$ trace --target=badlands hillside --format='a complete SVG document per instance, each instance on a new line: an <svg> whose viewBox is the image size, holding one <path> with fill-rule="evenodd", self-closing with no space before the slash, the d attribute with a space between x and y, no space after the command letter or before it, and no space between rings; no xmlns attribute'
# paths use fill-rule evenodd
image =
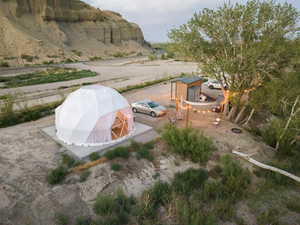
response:
<svg viewBox="0 0 300 225"><path fill-rule="evenodd" d="M69 59L85 60L94 57L108 56L116 54L132 54L147 51L147 44L144 39L143 33L138 25L129 22L122 18L120 14L114 12L97 9L79 0L0 0L0 61L5 61L11 64L21 64L44 63L53 61L57 62Z"/></svg>

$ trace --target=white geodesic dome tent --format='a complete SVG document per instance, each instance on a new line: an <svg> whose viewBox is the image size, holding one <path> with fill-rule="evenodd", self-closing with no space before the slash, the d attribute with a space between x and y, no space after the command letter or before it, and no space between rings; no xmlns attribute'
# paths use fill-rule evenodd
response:
<svg viewBox="0 0 300 225"><path fill-rule="evenodd" d="M131 107L126 99L114 89L98 85L93 85L89 86L85 86L70 94L63 103L55 111L55 120L57 135L59 139L68 144L72 144L82 146L96 146L116 142L128 137L134 131L134 122Z"/></svg>

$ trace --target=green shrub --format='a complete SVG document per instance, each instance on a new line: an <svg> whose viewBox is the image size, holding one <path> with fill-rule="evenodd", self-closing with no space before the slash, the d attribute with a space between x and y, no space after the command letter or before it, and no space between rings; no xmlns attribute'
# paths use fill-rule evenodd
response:
<svg viewBox="0 0 300 225"><path fill-rule="evenodd" d="M293 199L289 199L286 203L287 208L292 211L297 212L297 213L300 212L300 198L291 198Z"/></svg>
<svg viewBox="0 0 300 225"><path fill-rule="evenodd" d="M81 57L82 56L82 52L77 50L72 50L72 51L76 56Z"/></svg>
<svg viewBox="0 0 300 225"><path fill-rule="evenodd" d="M55 215L55 217L56 225L69 225L70 223L70 218L67 216L63 214L59 213Z"/></svg>
<svg viewBox="0 0 300 225"><path fill-rule="evenodd" d="M201 192L199 192L201 202L202 201L210 202L212 200L214 200L222 198L222 183L219 181L211 180L213 181L206 182L203 187Z"/></svg>
<svg viewBox="0 0 300 225"><path fill-rule="evenodd" d="M176 197L174 203L176 211L174 217L175 215L177 222L178 220L178 224L191 225L214 225L218 224L217 222L216 215L207 208L202 208L202 206L199 201L194 201L191 196L191 199L188 198Z"/></svg>
<svg viewBox="0 0 300 225"><path fill-rule="evenodd" d="M162 60L167 60L168 59L166 55L164 54L162 54L161 57Z"/></svg>
<svg viewBox="0 0 300 225"><path fill-rule="evenodd" d="M21 58L26 60L28 62L33 62L34 59L38 59L38 57L36 56L34 56L23 54L22 53Z"/></svg>
<svg viewBox="0 0 300 225"><path fill-rule="evenodd" d="M93 56L95 57L90 57L89 60L92 61L98 61L104 59L102 57L98 56Z"/></svg>
<svg viewBox="0 0 300 225"><path fill-rule="evenodd" d="M91 218L87 217L79 216L81 217L77 217L76 220L76 225L91 225L93 222Z"/></svg>
<svg viewBox="0 0 300 225"><path fill-rule="evenodd" d="M115 205L114 201L114 197L109 195L98 195L98 196L94 205L94 212L98 215L104 216L109 215L111 215L113 212Z"/></svg>
<svg viewBox="0 0 300 225"><path fill-rule="evenodd" d="M75 62L75 60L68 58L61 63L71 63Z"/></svg>
<svg viewBox="0 0 300 225"><path fill-rule="evenodd" d="M270 208L272 209L268 209L261 213L260 214L257 218L257 223L260 224L270 224L279 225L278 219L280 214L280 211L275 208Z"/></svg>
<svg viewBox="0 0 300 225"><path fill-rule="evenodd" d="M157 57L157 55L153 54L151 55L149 55L148 58L151 62L152 61L159 59Z"/></svg>
<svg viewBox="0 0 300 225"><path fill-rule="evenodd" d="M106 157L111 160L117 158L125 158L125 159L129 158L130 154L129 149L129 147L128 147L120 146L122 147L118 147L113 150L109 151L105 154L105 158Z"/></svg>
<svg viewBox="0 0 300 225"><path fill-rule="evenodd" d="M222 196L226 198L231 198L229 199L235 200L239 199L244 196L247 192L248 187L251 182L251 176L249 171L245 169L242 168L239 162L234 160L229 156L228 155L221 158L222 173L221 178L222 176Z"/></svg>
<svg viewBox="0 0 300 225"><path fill-rule="evenodd" d="M157 182L152 188L144 192L142 198L142 203L140 207L137 209L139 210L138 215L138 219L140 222L148 219L152 219L156 217L158 208L165 205L170 201L171 193L171 188L169 184L162 182Z"/></svg>
<svg viewBox="0 0 300 225"><path fill-rule="evenodd" d="M77 164L76 160L67 154L63 154L62 157L62 163L68 167L68 168L72 168L73 167Z"/></svg>
<svg viewBox="0 0 300 225"><path fill-rule="evenodd" d="M218 199L214 204L214 214L218 216L218 217L224 221L226 221L231 220L234 216L234 203L229 199Z"/></svg>
<svg viewBox="0 0 300 225"><path fill-rule="evenodd" d="M89 77L93 77L97 76L97 73L88 70L84 70L64 69L57 68L55 69L50 69L46 71L41 71L27 74L23 74L9 77L4 77L0 78L0 82L4 82L4 87L6 88L10 88L26 86L33 85L48 83L52 83L57 82L73 80Z"/></svg>
<svg viewBox="0 0 300 225"><path fill-rule="evenodd" d="M154 158L151 152L146 148L143 148L139 149L136 153L137 159L146 159L150 161L153 161L154 159Z"/></svg>
<svg viewBox="0 0 300 225"><path fill-rule="evenodd" d="M111 165L111 169L114 171L120 171L122 169L122 165L115 163Z"/></svg>
<svg viewBox="0 0 300 225"><path fill-rule="evenodd" d="M190 195L192 191L196 189L200 189L208 178L208 173L206 170L202 169L191 169L193 168L186 170L185 172L177 173L172 183L173 188L176 192L181 194Z"/></svg>
<svg viewBox="0 0 300 225"><path fill-rule="evenodd" d="M4 61L0 61L0 67L10 67L9 63Z"/></svg>
<svg viewBox="0 0 300 225"><path fill-rule="evenodd" d="M164 128L163 132L162 137L168 144L172 152L182 155L184 158L188 158L194 162L206 163L211 155L216 149L211 139L198 132L198 131L192 128L179 128L169 125Z"/></svg>
<svg viewBox="0 0 300 225"><path fill-rule="evenodd" d="M95 161L101 158L101 156L96 152L95 152L91 154L90 153L89 158L91 161Z"/></svg>
<svg viewBox="0 0 300 225"><path fill-rule="evenodd" d="M122 224L127 224L129 221L129 216L133 211L134 208L136 204L136 200L132 197L128 197L123 194L122 192L118 192L116 196L115 197L108 195L98 195L98 196L94 205L94 212L98 215L104 216L104 218L99 221L99 224L107 225L112 224L117 224L115 225Z"/></svg>
<svg viewBox="0 0 300 225"><path fill-rule="evenodd" d="M175 57L175 53L171 52L168 51L167 54L167 56L165 57L170 58L174 58Z"/></svg>
<svg viewBox="0 0 300 225"><path fill-rule="evenodd" d="M61 166L51 171L48 175L47 180L49 184L53 185L61 183L65 178L68 173L67 169L65 167Z"/></svg>
<svg viewBox="0 0 300 225"><path fill-rule="evenodd" d="M54 113L55 108L61 104L61 100L57 102L51 103L34 107L24 109L24 110L17 112L6 113L1 115L0 118L0 128L2 128L18 124L25 122L32 121L42 118L42 117L50 115Z"/></svg>
<svg viewBox="0 0 300 225"><path fill-rule="evenodd" d="M50 65L56 63L52 60L48 60L50 61L43 61L42 63L45 65Z"/></svg>
<svg viewBox="0 0 300 225"><path fill-rule="evenodd" d="M83 171L80 175L80 182L85 182L87 180L91 173L89 170L87 170Z"/></svg>
<svg viewBox="0 0 300 225"><path fill-rule="evenodd" d="M128 54L124 52L117 52L113 54L113 57L118 58L124 57L128 56Z"/></svg>
<svg viewBox="0 0 300 225"><path fill-rule="evenodd" d="M128 224L125 222L128 222L128 215L127 217L125 216L121 216L121 219L119 216L115 216L115 215L113 216L108 216L103 218L98 221L97 221L96 225L123 225Z"/></svg>

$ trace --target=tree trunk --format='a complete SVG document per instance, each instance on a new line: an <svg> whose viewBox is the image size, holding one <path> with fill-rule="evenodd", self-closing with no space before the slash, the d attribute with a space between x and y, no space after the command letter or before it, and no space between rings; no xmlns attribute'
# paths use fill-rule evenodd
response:
<svg viewBox="0 0 300 225"><path fill-rule="evenodd" d="M244 126L247 126L249 122L252 118L254 114L255 110L256 109L252 109L250 114L248 118L244 124Z"/></svg>
<svg viewBox="0 0 300 225"><path fill-rule="evenodd" d="M275 149L278 150L280 146L280 142L286 133L288 129L293 117L294 117L298 110L297 109L295 113L295 110L299 100L299 96L298 96L295 101L293 106L288 120L285 126L283 131L280 136L276 144L276 145Z"/></svg>
<svg viewBox="0 0 300 225"><path fill-rule="evenodd" d="M237 112L238 108L237 106L233 106L230 111L227 117L227 120L232 120L232 118L234 118Z"/></svg>
<svg viewBox="0 0 300 225"><path fill-rule="evenodd" d="M242 108L235 119L235 121L233 122L238 123L243 119L246 108L246 106L243 106Z"/></svg>

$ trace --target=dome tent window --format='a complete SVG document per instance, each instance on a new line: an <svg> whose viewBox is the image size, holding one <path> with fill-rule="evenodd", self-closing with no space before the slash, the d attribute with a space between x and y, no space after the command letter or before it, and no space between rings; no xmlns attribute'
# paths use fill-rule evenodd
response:
<svg viewBox="0 0 300 225"><path fill-rule="evenodd" d="M72 144L82 146L98 146L111 143L127 137L133 132L134 128L133 114L130 106L127 100L115 90L111 88L98 85L92 85L83 87L74 92L69 95L62 105L57 108L55 112L55 121L58 138L67 144Z"/></svg>

